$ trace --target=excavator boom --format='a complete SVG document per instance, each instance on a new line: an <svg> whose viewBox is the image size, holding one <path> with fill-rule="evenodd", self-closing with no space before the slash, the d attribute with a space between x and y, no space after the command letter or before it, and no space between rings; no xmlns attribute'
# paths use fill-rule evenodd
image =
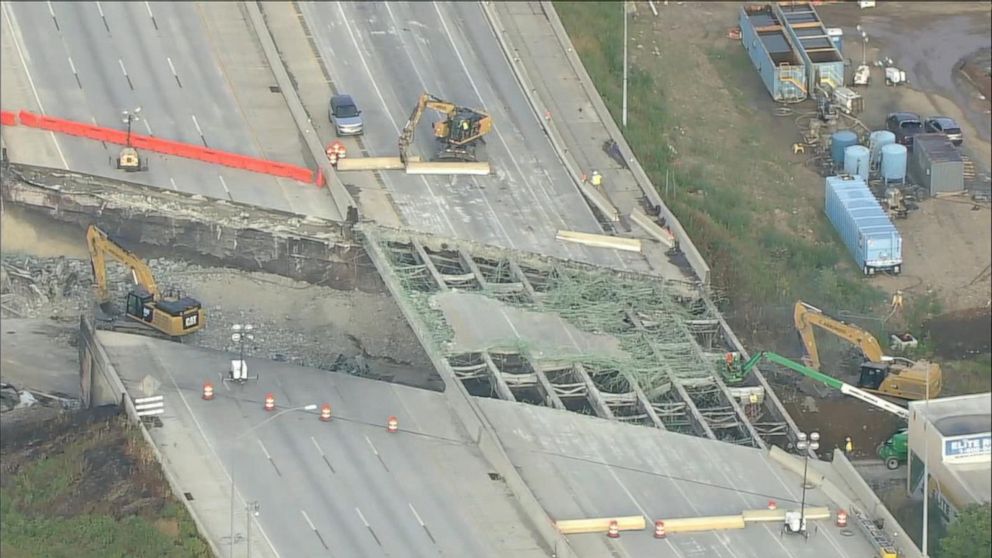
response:
<svg viewBox="0 0 992 558"><path fill-rule="evenodd" d="M820 327L841 338L846 340L859 347L866 359L872 362L881 362L885 361L883 351L877 340L868 332L856 326L828 316L819 309L799 300L795 305L794 312L794 318L795 326L803 342L804 347L814 369L820 369L820 362L815 338L814 327Z"/></svg>
<svg viewBox="0 0 992 558"><path fill-rule="evenodd" d="M399 142L400 161L407 166L412 159L409 152L414 140L415 130L427 108L445 115L446 119L434 125L434 135L442 145L438 158L445 159L475 160L470 148L492 129L492 119L487 113L478 110L459 106L424 92L419 99L400 135Z"/></svg>
<svg viewBox="0 0 992 558"><path fill-rule="evenodd" d="M116 260L131 270L136 283L145 289L156 300L160 298L160 294L152 273L150 269L144 261L109 238L106 233L94 225L90 225L87 231L87 240L97 291L98 302L103 303L108 302L110 297L107 285L106 266L106 255L110 255Z"/></svg>

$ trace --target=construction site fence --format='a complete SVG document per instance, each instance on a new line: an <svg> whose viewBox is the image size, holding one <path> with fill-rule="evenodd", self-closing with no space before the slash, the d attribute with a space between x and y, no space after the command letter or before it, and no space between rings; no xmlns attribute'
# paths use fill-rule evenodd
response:
<svg viewBox="0 0 992 558"><path fill-rule="evenodd" d="M137 149L196 160L307 183L315 183L314 173L308 168L256 158L176 141L167 140L139 134L131 133L129 139L128 132L80 122L22 111L17 114L7 111L2 111L3 125L16 125L18 120L24 126L121 145L129 145Z"/></svg>

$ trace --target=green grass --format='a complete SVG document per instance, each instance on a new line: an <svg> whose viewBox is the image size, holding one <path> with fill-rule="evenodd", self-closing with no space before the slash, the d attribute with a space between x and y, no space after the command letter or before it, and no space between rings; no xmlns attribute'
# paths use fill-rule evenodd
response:
<svg viewBox="0 0 992 558"><path fill-rule="evenodd" d="M699 164L679 165L674 159L663 132L678 126L693 127L693 122L681 123L666 105L665 87L676 87L680 80L657 77L633 63L628 84L628 127L623 131L645 171L711 266L714 285L724 292L733 293L734 307L780 305L802 299L837 312L867 313L885 303L885 293L865 281L849 261L850 257L822 215L813 223L789 216L785 223L777 223L776 209L787 211L794 200L778 185L789 179L788 172L773 164L782 157L769 151L765 144L749 135L742 138L740 150L727 165L748 164L766 185L760 196L750 194L734 181L718 181L708 167ZM620 4L612 2L555 2L556 8L586 68L614 119L620 121L622 60L622 13ZM724 85L740 108L750 104L736 83L741 80L758 81L743 50L710 48L705 55L724 78ZM789 233L793 228L812 229L811 238ZM666 178L677 185L666 192ZM758 112L752 108L743 108L745 114Z"/></svg>
<svg viewBox="0 0 992 558"><path fill-rule="evenodd" d="M96 514L79 514L68 517L56 515L50 511L59 502L71 497L85 471L85 455L88 450L100 451L100 437L97 433L66 444L59 453L46 455L23 466L5 487L0 487L0 554L6 558L74 558L95 557L106 558L209 557L210 552L184 507L173 501L168 502L157 516L152 518L134 515L118 520L108 515ZM178 534L166 533L155 522L163 521L178 528Z"/></svg>
<svg viewBox="0 0 992 558"><path fill-rule="evenodd" d="M941 363L943 374L943 396L948 396L992 392L992 354L985 353L972 360L953 361Z"/></svg>

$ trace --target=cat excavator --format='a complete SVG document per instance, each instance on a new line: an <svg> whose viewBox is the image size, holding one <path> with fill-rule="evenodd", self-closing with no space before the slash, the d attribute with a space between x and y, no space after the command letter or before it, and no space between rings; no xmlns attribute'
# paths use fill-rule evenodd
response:
<svg viewBox="0 0 992 558"><path fill-rule="evenodd" d="M439 149L433 160L442 161L476 162L475 147L482 138L492 130L492 119L490 115L479 110L458 106L453 103L442 100L424 91L399 137L399 150L401 162L405 165L411 160L409 149L413 142L415 130L427 108L445 115L445 120L435 123L433 127L433 132L440 145Z"/></svg>
<svg viewBox="0 0 992 558"><path fill-rule="evenodd" d="M110 295L107 284L106 261L108 255L131 270L136 287L127 294L125 310L126 316L170 337L177 337L190 334L203 328L205 324L205 315L199 301L188 297L166 297L161 294L148 265L138 257L115 242L102 230L94 225L90 225L87 231L87 240L96 290L97 303L105 307L110 301Z"/></svg>
<svg viewBox="0 0 992 558"><path fill-rule="evenodd" d="M937 397L940 393L942 385L942 371L939 364L923 360L915 361L903 358L886 356L877 340L868 332L859 327L828 316L814 306L798 301L794 309L794 323L805 348L811 369L819 370L820 362L815 336L814 327L819 327L857 346L866 360L862 363L857 388L907 400L918 400Z"/></svg>

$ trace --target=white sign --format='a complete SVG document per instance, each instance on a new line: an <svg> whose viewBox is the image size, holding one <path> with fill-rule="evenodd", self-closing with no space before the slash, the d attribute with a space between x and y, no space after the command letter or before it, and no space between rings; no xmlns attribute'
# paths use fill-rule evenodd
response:
<svg viewBox="0 0 992 558"><path fill-rule="evenodd" d="M992 454L992 433L982 433L957 436L944 438L942 453L943 461L953 461L976 460L973 458L983 458L988 459Z"/></svg>

